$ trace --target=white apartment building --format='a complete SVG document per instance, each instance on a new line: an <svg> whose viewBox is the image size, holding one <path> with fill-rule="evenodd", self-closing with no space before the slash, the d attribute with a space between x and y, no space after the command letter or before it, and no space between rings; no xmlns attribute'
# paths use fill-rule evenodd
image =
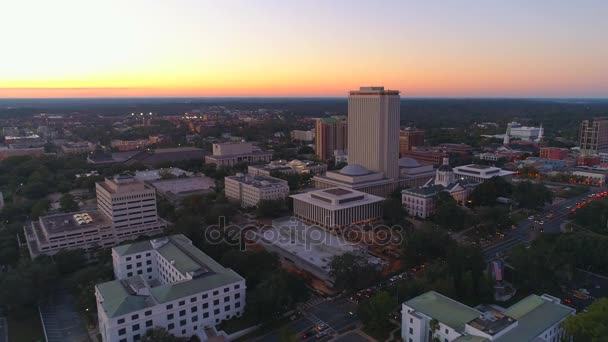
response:
<svg viewBox="0 0 608 342"><path fill-rule="evenodd" d="M298 141L307 142L314 141L315 139L315 130L314 128L310 130L292 130L290 133L291 139L294 140Z"/></svg>
<svg viewBox="0 0 608 342"><path fill-rule="evenodd" d="M457 179L470 179L478 182L482 182L493 177L503 177L510 178L514 173L514 172L501 169L501 168L484 165L472 164L467 165L454 167L454 172Z"/></svg>
<svg viewBox="0 0 608 342"><path fill-rule="evenodd" d="M225 177L225 194L227 198L238 201L243 208L252 207L257 206L260 201L265 200L277 200L286 198L289 193L289 187L286 181L278 178L262 175L256 175L237 173L236 175Z"/></svg>
<svg viewBox="0 0 608 342"><path fill-rule="evenodd" d="M307 223L330 229L339 229L350 225L363 224L378 220L382 217L382 204L384 199L381 197L350 189L337 187L335 188L323 189L292 195L294 216Z"/></svg>
<svg viewBox="0 0 608 342"><path fill-rule="evenodd" d="M561 304L560 299L547 295L531 295L506 309L495 305L481 305L476 308L472 308L431 290L402 304L402 325L401 336L403 341L410 342L425 342L436 339L443 342L482 342L486 341L507 342L561 342L564 335L562 324L567 317L575 313L574 309Z"/></svg>
<svg viewBox="0 0 608 342"><path fill-rule="evenodd" d="M162 232L166 226L166 222L157 216L155 190L147 188L143 183L136 181L130 176L122 175L96 183L98 210L82 211L43 216L24 227L24 231L29 252L32 258L42 254L51 255L65 249L82 249L86 251L114 246L123 241L137 238L143 235L154 235Z"/></svg>
<svg viewBox="0 0 608 342"><path fill-rule="evenodd" d="M147 330L156 327L164 328L173 335L188 338L194 336L205 342L209 336L217 334L215 326L224 320L241 316L244 311L246 290L245 279L230 269L223 267L193 245L191 241L181 234L172 236L115 247L112 252L115 280L95 285L95 292L97 305L99 329L103 342L135 342L140 340Z"/></svg>
<svg viewBox="0 0 608 342"><path fill-rule="evenodd" d="M214 164L218 167L232 166L239 163L257 163L270 162L273 153L264 151L256 147L255 148L251 142L228 142L224 143L217 143L213 144L213 154L205 157L205 163L210 164Z"/></svg>
<svg viewBox="0 0 608 342"><path fill-rule="evenodd" d="M544 132L544 130L541 123L540 127L532 127L524 126L517 122L512 122L507 124L507 130L505 135L511 138L515 138L527 141L535 141L537 142L542 140Z"/></svg>

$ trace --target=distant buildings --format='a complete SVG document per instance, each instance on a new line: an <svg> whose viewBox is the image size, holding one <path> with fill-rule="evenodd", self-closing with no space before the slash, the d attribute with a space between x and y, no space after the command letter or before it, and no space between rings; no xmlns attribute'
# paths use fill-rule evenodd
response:
<svg viewBox="0 0 608 342"><path fill-rule="evenodd" d="M85 142L68 142L61 145L61 150L66 154L81 154L93 152L95 151L95 144L89 142L83 141Z"/></svg>
<svg viewBox="0 0 608 342"><path fill-rule="evenodd" d="M406 153L412 149L412 147L424 146L425 132L422 130L410 127L408 127L400 130L399 141L399 145L400 157L404 157Z"/></svg>
<svg viewBox="0 0 608 342"><path fill-rule="evenodd" d="M317 119L315 126L315 150L320 161L327 162L332 159L335 151L345 151L348 147L348 126L347 119L342 116L334 116L332 117L326 117Z"/></svg>
<svg viewBox="0 0 608 342"><path fill-rule="evenodd" d="M567 158L568 158L570 150L565 148L549 147L544 147L540 149L540 158L543 158L551 160L563 160Z"/></svg>
<svg viewBox="0 0 608 342"><path fill-rule="evenodd" d="M470 307L431 290L402 304L401 317L402 321L401 336L403 341L416 342L425 342L433 340L449 342L498 342L541 341L554 342L561 341L566 338L563 329L563 322L571 315L575 313L574 309L560 303L560 299L549 295L530 295L506 309L496 305L481 305L475 308Z"/></svg>
<svg viewBox="0 0 608 342"><path fill-rule="evenodd" d="M580 149L580 156L577 164L587 166L595 166L599 161L598 154L608 152L608 117L598 117L591 120L582 120L579 131L580 141L579 145Z"/></svg>
<svg viewBox="0 0 608 342"><path fill-rule="evenodd" d="M375 221L381 219L383 198L354 190L343 188L329 188L292 195L294 216L307 223L328 229L341 229L352 225L363 224Z"/></svg>
<svg viewBox="0 0 608 342"><path fill-rule="evenodd" d="M205 164L214 164L218 167L222 167L233 166L240 163L254 164L257 163L270 162L272 156L271 152L262 151L261 149L255 148L251 142L228 142L224 143L219 143L213 144L213 155L205 157Z"/></svg>
<svg viewBox="0 0 608 342"><path fill-rule="evenodd" d="M38 135L30 132L25 135L20 135L14 136L6 135L4 138L4 142L9 148L18 149L26 149L39 147L43 147L47 141Z"/></svg>
<svg viewBox="0 0 608 342"><path fill-rule="evenodd" d="M501 169L501 168L484 165L472 164L460 166L454 168L454 172L457 179L468 179L473 180L478 182L482 182L493 177L504 177L508 179L514 174L514 172Z"/></svg>
<svg viewBox="0 0 608 342"><path fill-rule="evenodd" d="M116 150L121 152L141 149L154 143L148 139L138 139L136 140L111 140L111 147Z"/></svg>
<svg viewBox="0 0 608 342"><path fill-rule="evenodd" d="M290 133L291 139L296 141L305 142L313 142L315 139L315 129L310 129L312 130L292 130Z"/></svg>
<svg viewBox="0 0 608 342"><path fill-rule="evenodd" d="M195 336L201 341L206 341L212 336L218 335L215 326L224 320L241 316L245 310L246 288L245 279L230 269L226 269L197 248L183 234L166 237L119 246L112 249L112 259L116 280L95 285L95 291L100 336L103 342L124 342L139 341L148 330L159 326L176 336L189 338Z"/></svg>
<svg viewBox="0 0 608 342"><path fill-rule="evenodd" d="M286 198L289 193L289 188L287 181L273 177L261 175L256 176L248 174L237 173L236 175L225 177L225 194L227 198L238 201L243 208L252 207L257 206L261 200L277 200Z"/></svg>
<svg viewBox="0 0 608 342"><path fill-rule="evenodd" d="M180 147L176 148L167 148L151 150L134 151L107 153L95 153L87 156L87 163L95 165L107 165L119 163L131 164L140 163L149 167L156 167L163 164L170 164L174 162L193 160L203 160L205 157L205 151L201 149L193 147Z"/></svg>
<svg viewBox="0 0 608 342"><path fill-rule="evenodd" d="M512 122L507 124L507 128L505 136L526 141L536 142L540 142L542 140L544 132L542 125L539 127L532 127L524 126L517 122Z"/></svg>
<svg viewBox="0 0 608 342"><path fill-rule="evenodd" d="M156 190L159 196L168 200L173 206L179 206L184 198L194 195L199 195L208 194L214 191L216 187L215 179L202 175L195 175L197 176L154 180L146 182L148 185Z"/></svg>
<svg viewBox="0 0 608 342"><path fill-rule="evenodd" d="M35 257L42 254L51 255L65 249L82 249L89 251L98 248L105 248L113 246L123 241L133 239L143 235L151 235L162 233L167 224L161 219L157 215L155 190L147 187L142 183L135 180L131 176L120 175L96 184L98 210L67 213L43 216L24 227L27 245L31 256Z"/></svg>
<svg viewBox="0 0 608 342"><path fill-rule="evenodd" d="M254 165L248 165L248 173L254 175L264 175L271 176L271 173L275 172L287 175L296 173L299 174L319 174L325 172L327 169L327 165L325 164L307 160L300 161L300 160L295 159L291 161L281 160L272 161L268 164Z"/></svg>
<svg viewBox="0 0 608 342"><path fill-rule="evenodd" d="M2 146L4 147L0 147L0 161L9 157L20 156L27 156L36 157L44 155L45 151L44 147L22 148L16 148L8 147Z"/></svg>

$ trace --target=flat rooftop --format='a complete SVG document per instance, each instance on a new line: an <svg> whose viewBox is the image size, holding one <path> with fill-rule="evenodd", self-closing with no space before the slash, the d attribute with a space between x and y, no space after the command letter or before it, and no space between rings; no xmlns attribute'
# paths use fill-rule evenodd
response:
<svg viewBox="0 0 608 342"><path fill-rule="evenodd" d="M178 178L162 180L155 180L149 184L162 194L177 194L175 195L206 191L214 189L216 185L214 179L205 176L197 177L185 178Z"/></svg>
<svg viewBox="0 0 608 342"><path fill-rule="evenodd" d="M80 229L95 228L103 226L111 225L111 221L105 217L102 213L96 210L89 211L81 211L69 213L64 213L40 217L39 220L42 224L44 228L49 235L60 234ZM81 215L84 214L88 214L92 220L91 222L79 224L75 215Z"/></svg>
<svg viewBox="0 0 608 342"><path fill-rule="evenodd" d="M290 197L304 202L331 210L336 210L370 204L380 202L384 200L384 198L352 189L340 187L324 189L315 190L303 193L291 195Z"/></svg>
<svg viewBox="0 0 608 342"><path fill-rule="evenodd" d="M494 310L485 312L480 316L467 323L468 325L489 335L494 336L498 334L516 322L515 319L499 311Z"/></svg>
<svg viewBox="0 0 608 342"><path fill-rule="evenodd" d="M404 304L415 310L432 318L434 318L459 332L464 332L465 324L481 315L481 312L470 307L438 293L434 291L430 291L408 301Z"/></svg>
<svg viewBox="0 0 608 342"><path fill-rule="evenodd" d="M274 187L287 185L287 181L277 178L269 176L263 175L259 175L255 176L248 174L237 174L233 176L228 176L225 178L235 180L241 183L246 184L258 188L270 188Z"/></svg>

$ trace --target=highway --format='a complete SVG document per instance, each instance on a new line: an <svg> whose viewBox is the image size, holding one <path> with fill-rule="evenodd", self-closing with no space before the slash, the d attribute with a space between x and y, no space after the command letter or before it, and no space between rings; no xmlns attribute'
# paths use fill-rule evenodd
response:
<svg viewBox="0 0 608 342"><path fill-rule="evenodd" d="M494 243L483 247L484 258L488 262L501 257L512 248L521 244L530 244L532 229L536 224L532 220L525 219L518 224L515 228L505 233L505 237ZM588 194L562 200L553 204L546 206L541 215L535 217L545 222L542 226L545 233L555 233L560 232L560 227L567 218L569 209L575 207L577 203L588 199ZM599 191L599 188L592 188L591 193Z"/></svg>

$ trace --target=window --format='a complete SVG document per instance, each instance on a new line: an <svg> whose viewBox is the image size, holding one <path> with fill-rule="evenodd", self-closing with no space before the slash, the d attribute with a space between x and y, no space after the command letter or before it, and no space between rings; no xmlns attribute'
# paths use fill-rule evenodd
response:
<svg viewBox="0 0 608 342"><path fill-rule="evenodd" d="M449 333L447 327L445 330L445 334L448 334Z"/></svg>
<svg viewBox="0 0 608 342"><path fill-rule="evenodd" d="M219 309L215 309L214 312L215 315L217 315L221 312L220 311Z"/></svg>
<svg viewBox="0 0 608 342"><path fill-rule="evenodd" d="M181 320L180 322L180 326L182 326L186 325L187 321L185 320Z"/></svg>
<svg viewBox="0 0 608 342"><path fill-rule="evenodd" d="M152 327L153 323L153 320L148 320L147 322L146 320L145 326L148 327Z"/></svg>
<svg viewBox="0 0 608 342"><path fill-rule="evenodd" d="M208 303L204 303L202 306L203 309L207 309L209 305Z"/></svg>
<svg viewBox="0 0 608 342"><path fill-rule="evenodd" d="M217 299L213 301L213 305L215 306L219 305L219 300Z"/></svg>
<svg viewBox="0 0 608 342"><path fill-rule="evenodd" d="M172 313L167 315L167 320L172 320L174 318L174 314Z"/></svg>
<svg viewBox="0 0 608 342"><path fill-rule="evenodd" d="M215 296L219 294L219 291L213 291L213 295Z"/></svg>
<svg viewBox="0 0 608 342"><path fill-rule="evenodd" d="M229 302L230 298L231 297L226 296L225 298L224 296L224 303Z"/></svg>
<svg viewBox="0 0 608 342"><path fill-rule="evenodd" d="M136 265L136 267L141 267L142 265L142 263L141 262L137 262Z"/></svg>
<svg viewBox="0 0 608 342"><path fill-rule="evenodd" d="M142 270L138 270L137 273L139 275L141 275L143 273Z"/></svg>
<svg viewBox="0 0 608 342"><path fill-rule="evenodd" d="M224 311L229 311L230 310L230 306L228 305L224 307Z"/></svg>
<svg viewBox="0 0 608 342"><path fill-rule="evenodd" d="M413 334L413 330L410 326L409 331L409 332L412 336Z"/></svg>
<svg viewBox="0 0 608 342"><path fill-rule="evenodd" d="M132 330L135 331L139 330L139 326L140 328L139 324L135 324L132 326Z"/></svg>
<svg viewBox="0 0 608 342"><path fill-rule="evenodd" d="M143 314L146 316L150 316L152 313L152 311L150 310L148 311L147 311Z"/></svg>
<svg viewBox="0 0 608 342"><path fill-rule="evenodd" d="M409 319L410 323L413 323L413 319L411 318Z"/></svg>
<svg viewBox="0 0 608 342"><path fill-rule="evenodd" d="M126 261L131 261L132 258L130 257L126 257Z"/></svg>
<svg viewBox="0 0 608 342"><path fill-rule="evenodd" d="M235 299L239 299L240 297L240 293L236 293L234 296Z"/></svg>
<svg viewBox="0 0 608 342"><path fill-rule="evenodd" d="M185 305L185 301L181 301L177 304L181 306Z"/></svg>
<svg viewBox="0 0 608 342"><path fill-rule="evenodd" d="M141 338L142 337L138 334L137 334L133 336L134 341L139 341Z"/></svg>
<svg viewBox="0 0 608 342"><path fill-rule="evenodd" d="M122 328L118 330L118 334L119 336L127 334L126 333L126 328Z"/></svg>
<svg viewBox="0 0 608 342"><path fill-rule="evenodd" d="M237 283L234 287L235 289L239 289L240 287L239 283L238 285Z"/></svg>
<svg viewBox="0 0 608 342"><path fill-rule="evenodd" d="M136 259L141 259L142 256L139 254L140 255L136 255Z"/></svg>
<svg viewBox="0 0 608 342"><path fill-rule="evenodd" d="M173 307L173 305L171 304L167 305L166 308L167 310L171 310Z"/></svg>
<svg viewBox="0 0 608 342"><path fill-rule="evenodd" d="M146 272L147 271L149 273L153 272L152 271L152 268L147 268Z"/></svg>
<svg viewBox="0 0 608 342"><path fill-rule="evenodd" d="M117 324L122 324L126 321L124 320L126 319L122 318L117 320Z"/></svg>
<svg viewBox="0 0 608 342"><path fill-rule="evenodd" d="M179 310L179 315L180 317L185 316L186 312L186 310L181 310L180 312Z"/></svg>
<svg viewBox="0 0 608 342"><path fill-rule="evenodd" d="M126 269L128 270L132 269L132 264L127 264Z"/></svg>
<svg viewBox="0 0 608 342"><path fill-rule="evenodd" d="M127 275L127 277L130 277L134 274L132 272L128 272Z"/></svg>
<svg viewBox="0 0 608 342"><path fill-rule="evenodd" d="M147 260L146 263L146 265L151 265L152 263L152 261L151 260Z"/></svg>
<svg viewBox="0 0 608 342"><path fill-rule="evenodd" d="M146 253L146 257L150 257L151 255L151 253Z"/></svg>
<svg viewBox="0 0 608 342"><path fill-rule="evenodd" d="M229 291L229 288L227 287L223 289L224 294L225 293Z"/></svg>
<svg viewBox="0 0 608 342"><path fill-rule="evenodd" d="M197 298L198 297L192 297L190 300L191 304L193 302L196 302Z"/></svg>
<svg viewBox="0 0 608 342"><path fill-rule="evenodd" d="M130 317L132 318L130 319L135 320L139 318L139 315L137 314L135 314Z"/></svg>
<svg viewBox="0 0 608 342"><path fill-rule="evenodd" d="M174 329L175 325L174 323L170 323L169 325L168 323L167 329L170 330Z"/></svg>
<svg viewBox="0 0 608 342"><path fill-rule="evenodd" d="M197 312L197 308L199 307L194 306L192 307L191 308L191 313Z"/></svg>
<svg viewBox="0 0 608 342"><path fill-rule="evenodd" d="M238 303L235 303L235 308L240 308L240 302L236 302Z"/></svg>
<svg viewBox="0 0 608 342"><path fill-rule="evenodd" d="M192 317L191 321L193 322L197 322L198 320L198 315L197 317L196 315Z"/></svg>
<svg viewBox="0 0 608 342"><path fill-rule="evenodd" d="M208 298L208 293L207 295L206 293L202 295L202 299L204 299Z"/></svg>
<svg viewBox="0 0 608 342"><path fill-rule="evenodd" d="M208 318L209 317L209 313L208 312L204 312L203 314L203 318Z"/></svg>

